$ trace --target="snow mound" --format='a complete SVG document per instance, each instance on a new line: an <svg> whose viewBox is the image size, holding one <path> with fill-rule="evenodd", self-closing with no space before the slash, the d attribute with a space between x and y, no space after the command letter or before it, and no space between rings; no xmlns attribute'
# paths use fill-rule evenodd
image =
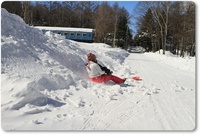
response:
<svg viewBox="0 0 200 135"><path fill-rule="evenodd" d="M60 36L52 33L48 33L47 32L45 36L40 30L33 27L27 25L21 18L16 15L8 13L5 9L2 9L2 26L2 47L1 45L2 53L1 57L2 67L2 73L7 75L18 79L22 78L26 78L30 81L27 81L27 86L24 90L23 88L16 93L13 93L14 97L24 97L18 103L14 104L9 108L14 109L19 109L23 107L27 104L30 104L38 106L43 106L49 104L51 104L55 106L59 106L64 104L47 97L40 92L46 90L44 89L50 90L67 89L71 85L76 86L75 79L77 83L81 78L86 78L86 73L84 65L84 60L81 55L85 56L87 52L81 49L75 44L74 44ZM50 67L56 67L60 70L54 70ZM61 75L57 74L60 72L66 73Z"/></svg>
<svg viewBox="0 0 200 135"><path fill-rule="evenodd" d="M146 53L147 56L148 54L148 56L153 58L158 61L160 61L160 62L174 67L182 70L189 71L193 73L195 72L196 66L195 68L196 64L195 57L185 57L183 58L179 56L175 55L173 55L170 51L166 51L164 56L162 53L162 51L161 49L159 54L159 51L158 51L155 53Z"/></svg>
<svg viewBox="0 0 200 135"><path fill-rule="evenodd" d="M125 59L129 54L127 52L123 51L118 51L117 53L113 51L109 51L105 53L106 55L110 57L116 61L118 61L121 65L123 63Z"/></svg>
<svg viewBox="0 0 200 135"><path fill-rule="evenodd" d="M56 107L64 105L65 103L58 101L52 97L50 97L44 94L44 91L68 90L72 87L70 86L77 87L76 89L88 87L87 83L88 79L85 67L86 59L86 54L91 50L86 50L81 47L78 43L73 41L67 40L61 35L50 32L46 32L44 36L42 31L38 29L28 25L18 16L13 14L8 13L5 9L2 9L2 29L2 47L1 45L2 53L2 59L1 57L2 68L3 80L9 76L9 77L19 81L23 78L27 78L26 82L23 82L23 87L17 89L13 88L8 89L13 89L12 96L16 101L11 103L9 107L11 109L18 110L24 107L28 104L39 106L45 106L49 104ZM114 70L113 63L114 62L117 64L122 64L125 59L128 55L128 53L119 49L104 53L103 55L104 59L102 61L107 66ZM108 45L104 44L99 44L96 48L106 48L111 49ZM93 50L93 53L97 55L97 57L102 57L102 53L97 52L97 50ZM6 84L13 84L10 82Z"/></svg>
<svg viewBox="0 0 200 135"><path fill-rule="evenodd" d="M32 89L33 90L29 90L25 91L25 92L23 96L24 98L17 103L12 106L11 109L18 110L28 104L34 105L37 106L45 106L49 104L54 106L55 107L59 107L65 104L65 103L60 102L47 97L47 96L43 94L36 90Z"/></svg>

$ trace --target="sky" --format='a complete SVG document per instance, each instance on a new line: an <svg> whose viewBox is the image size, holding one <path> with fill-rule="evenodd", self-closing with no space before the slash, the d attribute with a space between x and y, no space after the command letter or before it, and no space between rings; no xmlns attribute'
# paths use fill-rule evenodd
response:
<svg viewBox="0 0 200 135"><path fill-rule="evenodd" d="M118 3L120 7L124 7L129 13L131 16L132 14L134 9L138 2L138 1L108 1L110 5L112 5L116 2ZM132 31L132 34L134 37L135 33L134 32L136 31L135 27L131 24L129 26ZM134 20L132 17L130 21L133 22Z"/></svg>
<svg viewBox="0 0 200 135"><path fill-rule="evenodd" d="M135 7L138 1L107 1L112 5L116 2L118 3L120 7L124 7L131 15L133 11L133 10Z"/></svg>

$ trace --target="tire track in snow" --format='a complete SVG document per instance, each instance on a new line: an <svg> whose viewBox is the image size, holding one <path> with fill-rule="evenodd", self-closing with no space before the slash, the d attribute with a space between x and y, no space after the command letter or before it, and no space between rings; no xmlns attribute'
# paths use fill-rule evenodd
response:
<svg viewBox="0 0 200 135"><path fill-rule="evenodd" d="M142 54L142 57L140 55L136 55L135 56L137 57L135 57L137 61L137 67L139 67L140 68L136 68L137 72L140 74L143 79L141 83L138 83L139 89L140 87L143 91L143 95L148 96L149 98L149 103L152 107L151 109L153 112L152 117L154 117L157 122L159 124L158 128L159 127L163 129L168 129L169 125L167 121L163 118L165 118L161 108L159 106L161 105L157 103L156 98L154 95L154 94L158 94L163 92L163 81L162 76L164 75L157 74L156 68L157 69L155 62L156 63L158 63L158 61L153 61ZM158 88L154 85L155 81L157 83L156 85L160 87ZM154 69L146 68L148 66L152 68ZM172 76L168 75L166 76L170 77ZM138 59L139 56L141 57L141 58Z"/></svg>
<svg viewBox="0 0 200 135"><path fill-rule="evenodd" d="M190 129L190 130L195 127L195 120L194 116L195 116L194 110L193 108L189 106L184 106L186 105L183 103L189 104L186 102L189 102L194 105L192 101L187 98L188 96L196 98L194 97L196 96L191 95L192 88L186 88L188 83L189 87L191 83L193 78L191 78L191 82L188 81L184 81L184 75L186 79L188 77L187 72L187 71L178 70L175 68L165 64L156 62L156 63L152 61L144 55L140 55L140 61L138 58L139 55L135 55L135 59L137 60L137 67L138 73L140 73L144 79L142 82L145 86L151 90L151 92L159 87L159 97L156 96L151 94L150 97L152 99L152 103L154 107L154 115L156 119L160 124L164 130L173 130ZM161 72L158 72L155 70L158 69L162 70L163 74L157 74ZM144 68L148 66L151 68ZM135 62L131 65L134 66ZM186 82L186 84L182 83Z"/></svg>
<svg viewBox="0 0 200 135"><path fill-rule="evenodd" d="M138 105L136 105L136 104L127 108L127 109L121 112L119 116L117 116L115 120L106 126L104 129L105 130L112 126L112 125L116 125L119 129L121 127L127 122L131 119L134 119L139 113L140 115L140 112L144 111L148 108L152 107L152 105L148 104L144 103L146 104ZM147 101L146 101L147 103L149 102Z"/></svg>
<svg viewBox="0 0 200 135"><path fill-rule="evenodd" d="M97 112L93 116L91 119L87 119L84 123L81 129L84 130L108 130L112 129L113 126L118 128L115 129L115 130L124 125L130 119L134 119L140 112L144 111L148 108L152 107L152 106L149 101L149 99L146 100L132 101L134 95L132 95L127 98L123 99L122 99L119 101L112 101L108 103L107 104L106 106ZM109 118L109 122L108 120ZM121 109L122 108L124 109Z"/></svg>
<svg viewBox="0 0 200 135"><path fill-rule="evenodd" d="M159 120L163 122L161 123L165 123L165 130L167 126L167 129L172 130L187 130L185 129L192 130L195 126L195 112L191 111L192 109L187 107L184 103L184 98L180 97L181 94L185 95L183 94L185 93L175 92L177 91L172 91L168 89L168 85L166 84L163 88L163 94L160 96L163 96L163 98L157 99L155 103L156 105L157 110L159 110L159 115L163 116L165 117ZM168 105L167 107L163 105Z"/></svg>
<svg viewBox="0 0 200 135"><path fill-rule="evenodd" d="M84 124L81 129L82 130L87 130L88 126L91 130L92 127L93 129L97 128L98 124L100 123L98 123L99 121L101 124L101 119L104 117L110 112L114 109L119 105L121 105L117 102L115 101L111 101L107 103L107 105L100 110L96 112L95 113L92 118L88 119L84 122Z"/></svg>

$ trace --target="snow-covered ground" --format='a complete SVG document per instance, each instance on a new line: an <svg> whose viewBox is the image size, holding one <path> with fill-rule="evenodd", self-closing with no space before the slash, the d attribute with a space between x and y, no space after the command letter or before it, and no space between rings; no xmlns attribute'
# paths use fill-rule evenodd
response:
<svg viewBox="0 0 200 135"><path fill-rule="evenodd" d="M39 29L29 26L18 16L9 13L5 10L1 9L1 68L1 110L2 128L7 131L30 130L48 130L65 131L96 130L100 131L104 130L115 131L186 131L190 131L194 130L197 124L196 103L197 105L195 69L195 57L189 57L181 58L171 54L163 55L156 53L131 54L119 48L112 48L105 44L99 43L83 43L67 40L62 36L48 32L44 35ZM85 67L86 59L86 55L89 51L97 55L98 60L113 71L113 74L123 78L128 78L125 84L120 85L109 82L102 84L96 84L89 81ZM140 76L141 80L135 81L131 78L135 76Z"/></svg>

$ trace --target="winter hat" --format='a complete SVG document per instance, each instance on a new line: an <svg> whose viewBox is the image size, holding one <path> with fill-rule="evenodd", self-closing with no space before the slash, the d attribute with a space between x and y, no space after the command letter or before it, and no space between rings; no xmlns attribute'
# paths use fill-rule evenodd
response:
<svg viewBox="0 0 200 135"><path fill-rule="evenodd" d="M95 61L96 60L96 56L94 54L90 53L88 53L87 56L87 60L90 61Z"/></svg>

